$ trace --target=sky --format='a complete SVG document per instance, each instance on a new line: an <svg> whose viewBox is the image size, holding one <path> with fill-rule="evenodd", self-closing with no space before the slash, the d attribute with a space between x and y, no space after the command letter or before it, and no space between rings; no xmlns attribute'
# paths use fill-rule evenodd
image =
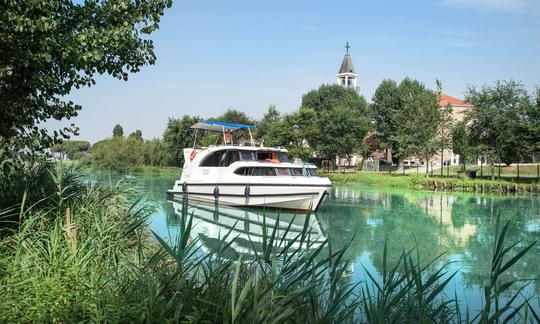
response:
<svg viewBox="0 0 540 324"><path fill-rule="evenodd" d="M443 82L443 92L462 99L468 86L490 85L496 80L518 80L530 91L540 84L540 0L430 0L386 1L279 1L189 1L175 0L172 7L165 12L158 31L152 34L157 58L156 65L143 67L141 72L131 75L127 82L104 76L98 77L96 86L72 91L68 99L84 106L79 116L72 120L80 129L79 139L95 142L112 135L114 124L122 124L126 135L139 128L146 139L162 136L169 117L180 117L187 114L205 118L219 115L229 108L235 108L255 118L261 118L268 106L274 104L284 114L299 108L303 94L325 83L334 83L344 54L346 40L351 44L350 53L357 74L360 93L369 101L382 79L401 80L407 76L421 81L433 89L437 78ZM64 124L50 121L46 127L52 130Z"/></svg>

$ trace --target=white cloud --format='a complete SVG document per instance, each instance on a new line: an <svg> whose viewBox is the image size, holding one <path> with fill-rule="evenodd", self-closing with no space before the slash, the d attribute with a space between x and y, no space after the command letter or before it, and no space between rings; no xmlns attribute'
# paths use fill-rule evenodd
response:
<svg viewBox="0 0 540 324"><path fill-rule="evenodd" d="M513 13L522 12L531 9L535 11L540 7L540 1L536 0L440 0L444 5L456 7L461 8L471 8L478 9L484 11L510 12Z"/></svg>

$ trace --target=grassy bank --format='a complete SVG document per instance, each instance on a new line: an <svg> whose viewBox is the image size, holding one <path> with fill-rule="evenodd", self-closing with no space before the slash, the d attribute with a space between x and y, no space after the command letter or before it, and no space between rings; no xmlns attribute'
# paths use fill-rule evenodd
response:
<svg viewBox="0 0 540 324"><path fill-rule="evenodd" d="M440 190L466 192L486 192L513 193L540 192L540 183L522 179L518 182L517 179L509 180L502 179L498 180L474 179L455 177L448 177L417 175L407 175L383 173L376 173L359 172L355 173L329 173L324 175L329 177L334 183L352 183L364 186L373 187L387 187L413 189L428 190Z"/></svg>
<svg viewBox="0 0 540 324"><path fill-rule="evenodd" d="M0 322L212 322L217 323L258 322L365 322L372 323L395 322L469 322L477 315L476 321L493 322L508 320L533 321L539 318L520 296L519 282L502 280L502 274L528 251L534 243L528 242L506 249L504 239L509 226L498 226L492 261L491 284L484 288L486 299L481 310L473 314L444 292L455 273L448 273L445 265L429 266L440 263L438 257L424 265L416 250L404 251L396 264L389 264L384 251L382 280L375 279L379 274L368 272L367 280L354 285L346 274L349 263L345 258L347 246L337 250L328 241L315 245L309 237L309 220L305 222L303 231L290 241L287 231L277 227L263 226L262 241L251 242L255 255L249 258L229 248L234 241L224 237L222 241L215 242L211 254L202 253L198 236L191 233L192 216L185 205L178 217L179 239L170 244L151 232L145 224L152 210L136 201L127 200L121 188L107 189L84 186L57 176L55 186L48 189L48 203L37 208L22 201L20 206L0 210L0 219L14 219L18 225L0 239ZM514 304L509 306L501 298L503 294Z"/></svg>

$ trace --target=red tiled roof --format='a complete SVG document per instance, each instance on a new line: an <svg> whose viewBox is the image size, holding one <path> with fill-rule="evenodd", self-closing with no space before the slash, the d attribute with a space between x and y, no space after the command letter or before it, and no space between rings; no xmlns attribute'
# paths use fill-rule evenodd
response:
<svg viewBox="0 0 540 324"><path fill-rule="evenodd" d="M452 106L470 106L470 104L462 100L445 94L441 94L439 98L439 105L442 106L446 106L449 104Z"/></svg>

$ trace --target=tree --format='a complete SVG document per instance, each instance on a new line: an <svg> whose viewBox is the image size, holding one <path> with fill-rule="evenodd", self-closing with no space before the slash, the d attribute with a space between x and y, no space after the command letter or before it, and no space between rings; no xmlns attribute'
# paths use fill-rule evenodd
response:
<svg viewBox="0 0 540 324"><path fill-rule="evenodd" d="M142 131L140 130L136 130L136 131L131 133L128 137L130 137L135 138L135 139L140 141L144 141L142 135Z"/></svg>
<svg viewBox="0 0 540 324"><path fill-rule="evenodd" d="M462 167L462 171L466 171L466 160L471 158L473 154L473 148L470 141L470 137L469 130L465 122L459 122L454 126L452 133L452 147L453 151L461 156Z"/></svg>
<svg viewBox="0 0 540 324"><path fill-rule="evenodd" d="M274 128L272 131L272 136L268 136L269 142L264 145L271 146L281 146L287 148L291 158L299 158L306 161L313 158L313 148L308 145L306 138L310 137L313 133L314 121L316 118L315 112L311 109L305 108L301 108L297 111L283 116L280 121L276 123Z"/></svg>
<svg viewBox="0 0 540 324"><path fill-rule="evenodd" d="M321 157L332 160L336 157L350 159L351 155L364 152L367 147L364 142L364 140L371 126L369 120L359 110L347 108L343 106L338 106L331 110L322 112L316 120L313 134L309 138L312 143L318 143L314 146Z"/></svg>
<svg viewBox="0 0 540 324"><path fill-rule="evenodd" d="M113 129L113 137L123 137L123 129L121 125L117 123Z"/></svg>
<svg viewBox="0 0 540 324"><path fill-rule="evenodd" d="M91 153L91 165L98 169L120 172L127 172L134 167L139 166L144 164L144 143L134 138L112 137L114 138L107 139L93 145Z"/></svg>
<svg viewBox="0 0 540 324"><path fill-rule="evenodd" d="M3 1L0 19L0 110L0 144L11 146L17 151L23 148L40 149L50 146L60 138L67 138L78 131L74 124L49 134L42 126L42 122L52 118L57 120L68 119L76 116L81 106L65 99L73 88L89 87L95 84L94 74L108 74L118 79L128 80L128 73L138 72L143 65L154 64L156 59L152 41L145 36L156 30L164 9L171 6L171 0L110 1L37 0L33 1Z"/></svg>
<svg viewBox="0 0 540 324"><path fill-rule="evenodd" d="M403 161L407 158L415 156L426 161L426 166L430 159L437 151L440 147L440 143L437 136L437 132L440 126L442 117L438 103L436 93L426 88L421 82L407 78L400 83L397 89L399 100L399 109L390 109L392 122L395 127L392 132L386 135L391 143L395 143L395 152L399 159L399 169L403 169Z"/></svg>
<svg viewBox="0 0 540 324"><path fill-rule="evenodd" d="M85 154L89 151L91 144L87 141L74 141L64 140L60 143L55 145L51 148L51 151L56 152L61 152L67 155L68 158L72 160L77 160L81 158Z"/></svg>
<svg viewBox="0 0 540 324"><path fill-rule="evenodd" d="M439 108L441 112L439 125L437 134L437 138L439 142L441 164L440 173L443 177L444 167L444 149L452 146L452 134L454 126L454 122L452 114L453 108L449 102L445 107L441 106ZM442 84L440 80L436 80L437 90L437 99L439 106L440 104L440 99L442 95ZM463 164L464 168L463 171L465 171L465 164ZM428 171L426 168L426 172Z"/></svg>
<svg viewBox="0 0 540 324"><path fill-rule="evenodd" d="M230 108L229 108L221 115L215 118L211 118L211 120L223 122L235 123L249 125L254 125L255 121L249 117L243 112Z"/></svg>
<svg viewBox="0 0 540 324"><path fill-rule="evenodd" d="M197 116L193 116L185 115L181 118L169 118L167 126L163 136L164 142L169 146L174 157L175 165L180 167L184 164L183 149L185 148L192 147L193 143L193 137L190 131L190 127L202 120ZM200 144L202 141L202 136L198 136L197 140Z"/></svg>
<svg viewBox="0 0 540 324"><path fill-rule="evenodd" d="M318 113L325 111L330 111L336 107L341 106L351 109L355 109L367 114L367 104L364 98L357 93L354 89L344 87L334 84L326 84L320 86L318 89L309 91L309 92L302 96L302 107L312 109Z"/></svg>
<svg viewBox="0 0 540 324"><path fill-rule="evenodd" d="M262 119L258 124L256 136L258 140L269 146L273 146L282 144L283 143L273 144L279 141L276 141L275 130L278 124L281 120L281 116L275 105L270 105L267 110Z"/></svg>
<svg viewBox="0 0 540 324"><path fill-rule="evenodd" d="M382 148L397 149L397 143L391 140L391 136L396 133L399 126L395 118L401 107L401 102L399 97L398 86L394 80L383 80L376 90L372 100L371 109L373 113L373 117L375 124L375 132L374 136Z"/></svg>
<svg viewBox="0 0 540 324"><path fill-rule="evenodd" d="M527 144L523 137L522 131L527 109L530 105L529 97L522 84L513 81L497 81L493 87L483 86L479 89L470 86L466 93L466 99L474 106L467 117L471 124L471 138L474 144L478 146L480 153L491 161L491 169L492 179L494 176L494 162L502 162L506 164L519 161L527 151Z"/></svg>
<svg viewBox="0 0 540 324"><path fill-rule="evenodd" d="M527 147L526 149L529 154L534 156L540 154L540 88L536 89L535 97L530 100L530 104L526 108L523 123L523 136Z"/></svg>
<svg viewBox="0 0 540 324"><path fill-rule="evenodd" d="M350 158L351 155L362 152L364 147L364 138L371 129L370 116L366 100L353 89L347 88L336 85L322 85L318 90L312 90L303 96L301 110L311 118L303 123L306 130L302 132L309 145L320 158L335 161L336 157Z"/></svg>
<svg viewBox="0 0 540 324"><path fill-rule="evenodd" d="M144 164L154 166L171 166L175 165L175 156L174 156L170 146L161 139L152 139L144 142Z"/></svg>

